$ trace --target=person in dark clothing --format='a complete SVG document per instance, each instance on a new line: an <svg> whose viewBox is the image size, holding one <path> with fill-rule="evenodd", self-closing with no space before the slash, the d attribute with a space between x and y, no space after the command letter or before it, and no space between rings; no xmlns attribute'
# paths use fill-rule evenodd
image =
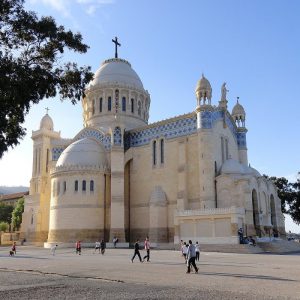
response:
<svg viewBox="0 0 300 300"><path fill-rule="evenodd" d="M100 244L101 254L104 255L105 251L105 243L103 239L102 239Z"/></svg>
<svg viewBox="0 0 300 300"><path fill-rule="evenodd" d="M136 255L138 255L139 259L141 263L143 262L139 251L139 241L138 239L135 243L134 248L134 254L132 258L131 259L132 264L133 262L133 261Z"/></svg>

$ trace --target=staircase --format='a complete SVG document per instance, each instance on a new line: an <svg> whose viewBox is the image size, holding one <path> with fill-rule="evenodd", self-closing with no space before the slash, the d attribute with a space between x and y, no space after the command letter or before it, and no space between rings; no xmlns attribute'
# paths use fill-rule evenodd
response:
<svg viewBox="0 0 300 300"><path fill-rule="evenodd" d="M266 253L279 254L298 253L296 252L300 253L300 244L299 242L283 240L274 240L271 242L257 242L258 246Z"/></svg>
<svg viewBox="0 0 300 300"><path fill-rule="evenodd" d="M264 250L262 249L257 245L258 246L254 246L247 244L201 244L200 247L200 251L207 252L216 252L231 253L250 254L255 254L264 253Z"/></svg>

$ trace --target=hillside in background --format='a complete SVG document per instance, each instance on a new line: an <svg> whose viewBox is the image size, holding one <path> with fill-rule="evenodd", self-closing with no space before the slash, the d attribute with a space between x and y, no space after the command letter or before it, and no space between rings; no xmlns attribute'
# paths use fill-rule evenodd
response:
<svg viewBox="0 0 300 300"><path fill-rule="evenodd" d="M24 192L29 190L29 187L21 186L0 186L0 194L11 194L20 192Z"/></svg>

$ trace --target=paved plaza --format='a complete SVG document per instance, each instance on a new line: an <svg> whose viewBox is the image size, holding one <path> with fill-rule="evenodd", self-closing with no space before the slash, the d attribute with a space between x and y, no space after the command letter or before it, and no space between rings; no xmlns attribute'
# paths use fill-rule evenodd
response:
<svg viewBox="0 0 300 300"><path fill-rule="evenodd" d="M140 263L137 258L131 264L132 249L107 249L104 256L98 253L94 254L94 249L83 249L81 256L75 254L74 249L57 249L55 257L51 255L50 250L36 247L19 246L15 257L8 257L9 247L0 247L0 299L209 299L300 299L300 255L281 255L237 254L202 252L199 264L199 273L186 274L186 268L179 251L151 250L151 262ZM142 257L146 251L141 251Z"/></svg>

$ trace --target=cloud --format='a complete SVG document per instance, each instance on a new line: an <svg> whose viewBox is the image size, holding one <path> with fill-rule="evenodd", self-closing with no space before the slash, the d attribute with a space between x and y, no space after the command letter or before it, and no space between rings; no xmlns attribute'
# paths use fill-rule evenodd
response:
<svg viewBox="0 0 300 300"><path fill-rule="evenodd" d="M70 7L70 0L29 0L30 4L38 4L42 3L43 5L48 6L52 8L57 11L65 17L69 17L71 16Z"/></svg>
<svg viewBox="0 0 300 300"><path fill-rule="evenodd" d="M114 0L77 0L77 2L79 5L83 5L85 8L85 12L89 15L93 15L100 6L104 5L113 4L114 2Z"/></svg>
<svg viewBox="0 0 300 300"><path fill-rule="evenodd" d="M29 0L29 3L33 5L36 4L42 4L46 6L50 7L58 12L64 17L72 19L72 15L71 11L74 1L70 0ZM80 6L85 13L89 15L93 15L96 11L99 8L104 5L114 4L116 0L76 0L76 4Z"/></svg>

